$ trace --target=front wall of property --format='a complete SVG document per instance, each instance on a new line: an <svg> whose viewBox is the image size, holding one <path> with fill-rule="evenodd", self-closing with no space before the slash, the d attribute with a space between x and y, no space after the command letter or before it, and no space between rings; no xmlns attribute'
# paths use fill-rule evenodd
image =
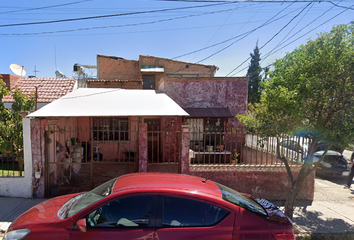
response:
<svg viewBox="0 0 354 240"><path fill-rule="evenodd" d="M190 165L189 152L189 131L188 126L183 126L181 130L182 134L181 141L181 174L189 174L206 178L213 174L211 180L219 182L241 192L247 193L257 197L266 198L272 200L282 200L286 199L286 194L289 188L289 184L284 166L236 165L225 164L223 165ZM44 136L44 130L48 125L54 123L50 120L36 120L31 120L32 160L34 166L38 163L44 166L44 161L45 151L44 146L48 144L50 138L39 137L41 132ZM146 147L147 136L146 132L147 128L142 122L139 126L139 157L140 162L138 171L147 171L147 164ZM51 175L42 169L41 179L37 182L34 176L34 167L32 166L32 185L39 187L34 188L34 197L44 197L45 176ZM307 179L304 184L298 199L313 200L314 176L312 173ZM70 127L78 124L82 126L89 124L88 118L76 119L63 118L55 124L65 124ZM102 165L102 163L98 163L94 170L97 174L102 173L104 176L95 180L107 180L108 173L114 172L112 167L105 169L110 165ZM166 118L162 126L165 127L167 123L173 120L170 118ZM83 140L88 139L88 136L80 134L79 138ZM28 160L25 164L27 173L31 172L28 168ZM115 165L121 169L123 165ZM296 177L297 169L294 168L295 175ZM89 183L89 177L85 180ZM47 160L54 161L52 158ZM62 135L65 133L58 133Z"/></svg>
<svg viewBox="0 0 354 240"><path fill-rule="evenodd" d="M25 161L24 168L24 173L25 173L24 177L4 177L0 178L0 196L31 198L32 196L32 176L33 174L32 169L33 169L31 161ZM30 119L23 119L24 143L24 149L25 159L32 159L31 143L30 136L31 136L30 132Z"/></svg>
<svg viewBox="0 0 354 240"><path fill-rule="evenodd" d="M218 182L238 191L249 194L257 198L265 198L271 200L284 200L287 198L287 194L290 187L287 173L284 167L279 166L275 167L269 166L268 167L262 166L239 166L228 166L223 168L211 167L198 168L194 167L190 168L190 174L204 178L210 177L212 174L211 180ZM314 195L314 173L306 177L297 200L312 200ZM300 169L293 168L294 177L296 177Z"/></svg>

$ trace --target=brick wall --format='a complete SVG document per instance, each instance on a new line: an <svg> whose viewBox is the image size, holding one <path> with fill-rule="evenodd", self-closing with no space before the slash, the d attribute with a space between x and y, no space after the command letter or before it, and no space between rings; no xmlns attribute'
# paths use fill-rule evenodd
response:
<svg viewBox="0 0 354 240"><path fill-rule="evenodd" d="M135 60L129 60L117 57L116 57L97 55L98 75L98 79L105 80L113 80L117 79L126 80L130 80L141 79L140 71L139 66L139 62Z"/></svg>
<svg viewBox="0 0 354 240"><path fill-rule="evenodd" d="M240 192L246 193L258 198L265 198L271 200L285 200L290 187L289 181L285 167L247 166L236 166L228 166L223 169L215 167L196 167L190 168L190 174L196 176L205 178L210 177L213 173L213 175L210 179L225 185ZM297 200L313 200L314 194L314 172L305 179L298 197ZM292 169L295 179L300 168L294 168Z"/></svg>
<svg viewBox="0 0 354 240"><path fill-rule="evenodd" d="M140 55L139 57L139 61L110 56L97 55L98 77L99 80L133 80L142 79L142 75L151 75L155 76L156 86L161 82L162 78L168 75L179 75L177 76L194 75L200 77L214 77L217 67L212 65L207 65L178 61L170 59ZM142 65L159 66L164 66L164 72L141 72L140 70ZM120 86L112 82L101 83L94 87L112 87L133 88L126 83L124 83ZM92 88L94 83L90 83Z"/></svg>
<svg viewBox="0 0 354 240"><path fill-rule="evenodd" d="M4 83L5 81L6 87L9 91L10 90L14 87L16 83L19 78L19 77L9 74L1 74L3 77Z"/></svg>
<svg viewBox="0 0 354 240"><path fill-rule="evenodd" d="M215 72L218 68L216 66L210 65L205 65L193 63L183 62L170 59L154 57L155 56L148 56L140 55L139 60L140 67L142 65L164 66L164 75L169 74L198 74L199 77L213 77L215 73Z"/></svg>

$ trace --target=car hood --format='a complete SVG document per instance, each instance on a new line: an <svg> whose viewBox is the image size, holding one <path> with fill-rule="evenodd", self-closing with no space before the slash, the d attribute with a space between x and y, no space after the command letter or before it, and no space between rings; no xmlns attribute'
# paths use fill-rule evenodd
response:
<svg viewBox="0 0 354 240"><path fill-rule="evenodd" d="M285 225L292 225L292 223L288 217L277 207L272 203L265 199L256 199L257 202L267 211L269 220L280 223L280 224Z"/></svg>
<svg viewBox="0 0 354 240"><path fill-rule="evenodd" d="M63 204L73 197L78 194L69 194L71 195L66 195L50 199L34 206L24 213L17 218L10 226L8 231L19 229L24 227L28 228L30 225L34 227L39 224L42 227L47 226L52 223L58 220L57 212Z"/></svg>

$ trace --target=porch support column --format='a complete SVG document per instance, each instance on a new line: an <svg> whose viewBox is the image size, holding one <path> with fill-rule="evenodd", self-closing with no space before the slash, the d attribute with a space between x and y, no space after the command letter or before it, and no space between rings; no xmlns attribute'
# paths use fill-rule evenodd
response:
<svg viewBox="0 0 354 240"><path fill-rule="evenodd" d="M47 120L33 119L30 123L31 138L32 160L32 167L33 165L32 174L32 190L33 198L44 198L45 194L45 181L44 181L46 169L44 157L45 155L45 127ZM36 174L35 173L36 170L40 172L39 178L35 178Z"/></svg>
<svg viewBox="0 0 354 240"><path fill-rule="evenodd" d="M147 131L147 124L145 123L139 123L139 160L138 158L139 164L139 172L147 172L148 164L148 150Z"/></svg>
<svg viewBox="0 0 354 240"><path fill-rule="evenodd" d="M182 125L182 129L181 146L181 173L184 174L190 174L189 167L190 160L189 157L190 136L190 131L188 126L186 125Z"/></svg>

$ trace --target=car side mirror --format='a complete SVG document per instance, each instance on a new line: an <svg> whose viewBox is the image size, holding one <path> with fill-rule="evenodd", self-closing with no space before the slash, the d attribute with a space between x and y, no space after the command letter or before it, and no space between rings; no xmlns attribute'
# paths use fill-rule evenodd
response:
<svg viewBox="0 0 354 240"><path fill-rule="evenodd" d="M86 231L87 233L86 221L85 217L84 219L81 219L76 222L76 224L78 228L80 231L85 233Z"/></svg>

